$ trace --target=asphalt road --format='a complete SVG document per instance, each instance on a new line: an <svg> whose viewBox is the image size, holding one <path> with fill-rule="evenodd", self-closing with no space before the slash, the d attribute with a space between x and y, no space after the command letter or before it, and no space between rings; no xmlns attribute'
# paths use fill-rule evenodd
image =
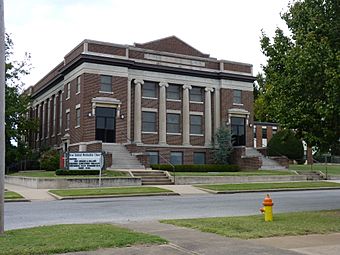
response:
<svg viewBox="0 0 340 255"><path fill-rule="evenodd" d="M12 203L5 203L5 230L23 228L43 225L47 225L69 223L85 223L106 222L121 223L129 221L144 221L162 219L208 217L246 215L259 214L259 210L266 193L243 193L241 194L234 194L216 195L210 194L204 195L157 197L139 197L104 199L97 199L75 200L55 201ZM274 217L276 212L283 212L317 210L336 209L340 209L340 190L326 190L324 191L273 192L271 196L274 202Z"/></svg>

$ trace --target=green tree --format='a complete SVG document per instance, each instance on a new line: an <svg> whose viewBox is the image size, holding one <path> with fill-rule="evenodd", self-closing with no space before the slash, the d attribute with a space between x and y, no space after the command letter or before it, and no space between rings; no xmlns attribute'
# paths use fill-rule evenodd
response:
<svg viewBox="0 0 340 255"><path fill-rule="evenodd" d="M272 107L270 98L269 96L271 88L270 84L267 84L266 81L265 77L263 74L259 73L256 77L256 83L254 91L254 115L255 121L270 122L276 122L275 117L272 113L273 112L271 108Z"/></svg>
<svg viewBox="0 0 340 255"><path fill-rule="evenodd" d="M215 164L228 164L230 155L233 149L232 140L232 136L231 132L229 128L223 125L217 131L215 135L215 140L217 144L215 145L214 143L214 150L213 157Z"/></svg>
<svg viewBox="0 0 340 255"><path fill-rule="evenodd" d="M340 48L340 15L339 10L340 6L338 0L306 0L304 1L296 1L288 5L288 10L280 16L287 24L289 31L288 36L278 27L272 40L263 32L261 40L261 48L267 59L267 64L263 68L266 78L266 83L271 85L270 90L266 90L266 96L269 100L271 113L282 127L296 130L297 135L305 140L308 146L317 146L325 150L335 147L339 141L340 133Z"/></svg>
<svg viewBox="0 0 340 255"><path fill-rule="evenodd" d="M13 59L13 42L8 34L5 35L5 68L6 72L5 77L5 100L6 98L5 107L5 119L6 125L5 130L6 152L6 165L22 159L30 151L23 138L28 136L30 130L35 131L37 127L37 121L34 119L27 119L26 114L28 111L30 103L30 98L22 92L23 83L21 78L28 74L31 68L30 61L30 54L25 54L24 60L18 61ZM16 142L16 146L12 144Z"/></svg>

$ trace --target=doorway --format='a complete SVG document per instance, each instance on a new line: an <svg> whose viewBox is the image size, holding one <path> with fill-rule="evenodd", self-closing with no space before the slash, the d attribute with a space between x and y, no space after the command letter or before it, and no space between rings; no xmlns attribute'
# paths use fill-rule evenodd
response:
<svg viewBox="0 0 340 255"><path fill-rule="evenodd" d="M116 131L115 133L116 125L116 109L114 108L98 107L96 107L96 140L101 140L102 142L113 143L116 141Z"/></svg>
<svg viewBox="0 0 340 255"><path fill-rule="evenodd" d="M235 146L244 146L246 145L245 124L245 118L239 117L231 117L231 123L232 139L234 143L232 144Z"/></svg>

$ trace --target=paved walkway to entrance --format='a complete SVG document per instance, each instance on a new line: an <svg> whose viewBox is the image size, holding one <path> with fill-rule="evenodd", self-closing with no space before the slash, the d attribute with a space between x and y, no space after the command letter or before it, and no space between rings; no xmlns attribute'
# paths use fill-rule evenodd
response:
<svg viewBox="0 0 340 255"><path fill-rule="evenodd" d="M158 186L154 186L157 187L167 189L175 192L181 195L197 195L208 194L210 193L201 190L192 186L193 185L162 185Z"/></svg>

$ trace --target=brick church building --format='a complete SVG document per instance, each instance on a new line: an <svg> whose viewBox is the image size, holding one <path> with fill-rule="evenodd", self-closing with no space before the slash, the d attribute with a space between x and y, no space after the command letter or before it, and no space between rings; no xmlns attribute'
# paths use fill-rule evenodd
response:
<svg viewBox="0 0 340 255"><path fill-rule="evenodd" d="M52 147L65 151L104 151L112 154L112 166L118 168L137 167L140 162L145 163L171 162L175 164L200 164L211 163L212 140L217 129L223 124L231 127L235 140L234 146L241 151L237 155L243 155L246 147L253 147L253 82L252 65L248 64L217 59L199 51L176 37L173 36L149 42L125 45L89 40L84 40L65 56L63 61L37 83L26 91L33 99L29 117L40 119L40 126L38 132L30 135L29 142L32 147L38 149L43 146ZM133 158L142 160L137 163Z"/></svg>

